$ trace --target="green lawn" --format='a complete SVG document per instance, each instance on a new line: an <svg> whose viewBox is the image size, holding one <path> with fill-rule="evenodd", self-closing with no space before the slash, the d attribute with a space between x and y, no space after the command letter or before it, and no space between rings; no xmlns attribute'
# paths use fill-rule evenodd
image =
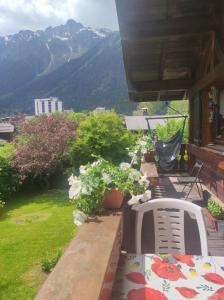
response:
<svg viewBox="0 0 224 300"><path fill-rule="evenodd" d="M73 207L68 200L66 191L55 190L44 193L18 196L7 204L0 216L0 300L22 300L33 299L39 288L46 278L46 274L41 271L41 259L57 254L58 251L64 250L75 233L75 228L72 218L72 213Z"/></svg>

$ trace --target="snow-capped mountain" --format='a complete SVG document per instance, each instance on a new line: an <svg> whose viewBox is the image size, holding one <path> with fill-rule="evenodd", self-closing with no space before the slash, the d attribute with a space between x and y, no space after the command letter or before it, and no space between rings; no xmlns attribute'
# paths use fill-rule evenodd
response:
<svg viewBox="0 0 224 300"><path fill-rule="evenodd" d="M80 57L92 48L96 46L98 42L107 37L112 32L107 29L96 29L88 27L85 27L81 24L73 20L68 20L66 24L64 25L53 27L49 27L45 30L32 31L30 30L23 30L16 34L3 37L0 37L0 96L11 92L35 79L56 70L60 66L67 62Z"/></svg>

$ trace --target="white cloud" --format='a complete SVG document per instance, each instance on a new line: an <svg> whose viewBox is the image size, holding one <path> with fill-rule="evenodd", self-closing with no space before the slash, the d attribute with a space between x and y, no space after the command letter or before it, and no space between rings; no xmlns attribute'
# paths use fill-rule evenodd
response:
<svg viewBox="0 0 224 300"><path fill-rule="evenodd" d="M45 27L58 25L64 23L69 19L72 18L86 25L96 27L108 27L113 29L117 29L117 18L114 0L14 0L8 1L4 0L0 0L0 35L4 35L17 32L22 29L29 29L33 30L40 29L44 29Z"/></svg>

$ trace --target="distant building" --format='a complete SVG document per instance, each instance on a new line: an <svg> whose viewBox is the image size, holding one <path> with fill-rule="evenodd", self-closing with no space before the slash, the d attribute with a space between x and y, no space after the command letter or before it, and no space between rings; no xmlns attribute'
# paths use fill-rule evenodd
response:
<svg viewBox="0 0 224 300"><path fill-rule="evenodd" d="M127 129L131 131L140 131L138 130L148 131L148 127L147 122L146 120L147 116L125 116L125 124ZM152 130L156 128L157 125L163 125L167 122L163 119L152 119L150 120L149 121L150 127ZM154 117L156 117L155 115Z"/></svg>
<svg viewBox="0 0 224 300"><path fill-rule="evenodd" d="M98 107L93 111L94 115L95 115L106 111L105 107Z"/></svg>
<svg viewBox="0 0 224 300"><path fill-rule="evenodd" d="M14 130L15 128L13 127L15 126L10 123L9 123L4 122L0 123L0 136L1 142L2 144L2 140L7 141L11 141L13 136Z"/></svg>
<svg viewBox="0 0 224 300"><path fill-rule="evenodd" d="M57 112L62 112L63 110L63 106L62 101L61 101L56 97L49 97L51 98L41 99L36 99L34 100L35 104L35 115L38 116L42 114L49 114Z"/></svg>

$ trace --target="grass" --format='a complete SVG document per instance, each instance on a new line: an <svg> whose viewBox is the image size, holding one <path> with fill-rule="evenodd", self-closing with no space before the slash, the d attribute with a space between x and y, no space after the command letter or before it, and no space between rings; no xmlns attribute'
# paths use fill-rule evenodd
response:
<svg viewBox="0 0 224 300"><path fill-rule="evenodd" d="M0 218L0 300L26 300L33 299L35 295L47 276L41 269L41 262L48 257L54 257L59 251L63 251L74 235L75 229L72 218L72 214L73 206L68 202L67 191L55 190L44 193L18 196L7 204L1 213Z"/></svg>

